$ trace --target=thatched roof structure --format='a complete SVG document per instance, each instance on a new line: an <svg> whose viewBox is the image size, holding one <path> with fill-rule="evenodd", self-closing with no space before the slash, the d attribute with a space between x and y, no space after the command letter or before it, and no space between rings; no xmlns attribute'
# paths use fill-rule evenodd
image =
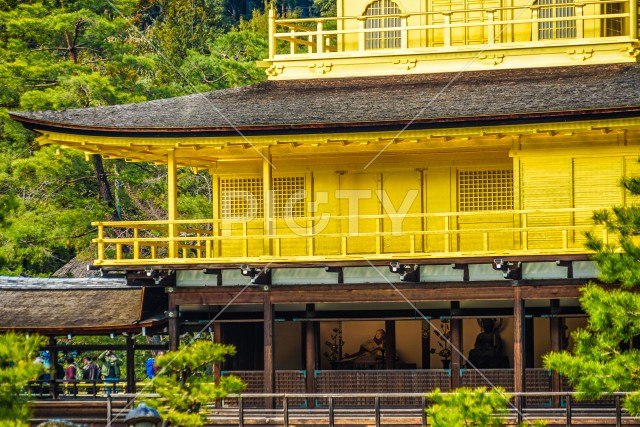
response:
<svg viewBox="0 0 640 427"><path fill-rule="evenodd" d="M10 277L0 277L0 330L13 330L35 332L46 334L85 334L105 332L118 332L132 330L138 330L143 326L152 327L162 320L164 307L155 303L153 308L144 304L146 290L139 287L128 287L123 279L106 279L92 278L70 279L53 279ZM151 310L157 310L154 317ZM148 291L150 295L156 292Z"/></svg>
<svg viewBox="0 0 640 427"><path fill-rule="evenodd" d="M410 123L412 128L441 128L473 125L480 122L484 125L608 117L640 111L640 64L633 63L544 68L521 70L499 70L453 73L376 77L271 81L243 87L133 104L55 111L10 113L13 118L31 128L76 133L145 135L166 137L171 134L224 136L242 131L247 135L264 133L355 131L367 129L402 127Z"/></svg>

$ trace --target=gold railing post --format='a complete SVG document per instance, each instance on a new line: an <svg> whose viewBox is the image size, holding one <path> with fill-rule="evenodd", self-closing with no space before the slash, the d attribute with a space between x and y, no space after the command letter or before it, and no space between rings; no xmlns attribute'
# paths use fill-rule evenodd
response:
<svg viewBox="0 0 640 427"><path fill-rule="evenodd" d="M167 195L168 209L167 207L168 231L168 237L169 241L168 248L168 258L176 258L179 252L177 238L179 234L178 225L174 222L178 219L177 198L177 165L175 149L167 149L167 182L168 188Z"/></svg>
<svg viewBox="0 0 640 427"><path fill-rule="evenodd" d="M122 248L122 244L120 243L116 243L116 259L121 261L123 253Z"/></svg>
<svg viewBox="0 0 640 427"><path fill-rule="evenodd" d="M307 240L307 255L309 256L313 256L314 254L314 227L313 220L309 219L308 219L306 223L306 231L308 235Z"/></svg>
<svg viewBox="0 0 640 427"><path fill-rule="evenodd" d="M341 253L344 257L345 256L347 255L347 238L343 236L342 238L341 236Z"/></svg>
<svg viewBox="0 0 640 427"><path fill-rule="evenodd" d="M276 51L276 44L275 37L276 27L275 16L275 12L274 8L270 8L268 12L268 24L269 38L268 55L270 60L274 59Z"/></svg>
<svg viewBox="0 0 640 427"><path fill-rule="evenodd" d="M104 261L105 257L105 247L103 239L104 239L104 227L101 223L98 226L98 237L97 252L97 256L99 261Z"/></svg>
<svg viewBox="0 0 640 427"><path fill-rule="evenodd" d="M444 216L444 233L445 231L444 238L444 252L448 253L451 249L451 236L449 232L449 216Z"/></svg>
<svg viewBox="0 0 640 427"><path fill-rule="evenodd" d="M495 26L493 23L495 19L495 14L496 10L487 10L488 16L489 25L487 26L488 32L488 44L494 44L495 42Z"/></svg>
<svg viewBox="0 0 640 427"><path fill-rule="evenodd" d="M406 15L401 17L401 49L407 49L408 47L408 38L407 21L407 17Z"/></svg>
<svg viewBox="0 0 640 427"><path fill-rule="evenodd" d="M602 236L603 244L608 244L608 231L605 225L604 227L603 225L602 230Z"/></svg>
<svg viewBox="0 0 640 427"><path fill-rule="evenodd" d="M320 54L324 52L324 37L322 33L323 31L323 23L320 19L317 23L316 41L316 45L317 53L319 53Z"/></svg>
<svg viewBox="0 0 640 427"><path fill-rule="evenodd" d="M489 250L489 234L488 232L484 232L483 235L483 250L486 252L490 251Z"/></svg>
<svg viewBox="0 0 640 427"><path fill-rule="evenodd" d="M296 44L296 43L292 40L296 38L292 35L291 37L292 41L290 41L290 54L293 55L295 54ZM291 33L295 33L295 29L291 27L290 32Z"/></svg>
<svg viewBox="0 0 640 427"><path fill-rule="evenodd" d="M449 47L451 46L452 33L451 22L451 18L452 12L443 12L444 20L444 46Z"/></svg>
<svg viewBox="0 0 640 427"><path fill-rule="evenodd" d="M133 256L136 261L140 258L140 244L138 240L139 236L139 229L138 227L134 227L133 232L134 241L133 246Z"/></svg>
<svg viewBox="0 0 640 427"><path fill-rule="evenodd" d="M376 254L378 254L382 253L382 238L381 234L382 230L382 218L377 218L376 221Z"/></svg>
<svg viewBox="0 0 640 427"><path fill-rule="evenodd" d="M153 242L150 247L151 257L151 259L155 260L157 257L157 248L155 242Z"/></svg>
<svg viewBox="0 0 640 427"><path fill-rule="evenodd" d="M580 3L576 3L575 7L576 17L576 38L584 38L584 21L583 17L584 13L584 5Z"/></svg>
<svg viewBox="0 0 640 427"><path fill-rule="evenodd" d="M631 39L638 39L638 0L630 0L629 9L629 24L630 26L629 31L629 35Z"/></svg>
<svg viewBox="0 0 640 427"><path fill-rule="evenodd" d="M248 255L249 238L248 237L248 225L246 221L242 223L243 238L244 236L243 245L243 257L247 257Z"/></svg>
<svg viewBox="0 0 640 427"><path fill-rule="evenodd" d="M528 214L525 213L521 214L521 226L523 230L522 232L522 236L521 249L524 250L528 250L528 234L527 227L528 229L527 222L527 215Z"/></svg>
<svg viewBox="0 0 640 427"><path fill-rule="evenodd" d="M539 15L539 7L535 6L531 6L532 15L531 32L531 37L532 41L539 41L539 21L538 23Z"/></svg>
<svg viewBox="0 0 640 427"><path fill-rule="evenodd" d="M366 25L366 18L362 17L358 17L358 50L363 53L366 49L366 43L365 30L364 32Z"/></svg>

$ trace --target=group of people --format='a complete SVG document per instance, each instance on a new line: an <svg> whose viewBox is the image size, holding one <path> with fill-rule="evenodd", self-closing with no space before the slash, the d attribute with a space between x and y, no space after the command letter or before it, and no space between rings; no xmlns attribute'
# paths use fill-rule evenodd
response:
<svg viewBox="0 0 640 427"><path fill-rule="evenodd" d="M85 354L82 358L82 365L80 368L76 365L74 356L70 354L65 357L64 376L65 390L70 394L77 394L77 387L76 382L79 380L90 382L101 381L103 378L106 383L115 383L120 379L121 367L124 361L111 350L106 350L95 359L90 354ZM96 393L95 387L90 387L88 391L91 393Z"/></svg>
<svg viewBox="0 0 640 427"><path fill-rule="evenodd" d="M115 391L115 384L121 379L121 368L124 360L111 350L106 350L96 357L90 354L84 354L81 359L82 365L76 364L76 356L72 354L67 354L64 358L64 364L58 363L56 367L56 379L64 382L64 392L75 395L78 391L77 382L81 381L88 382L93 382L102 381L113 384L113 388ZM45 371L38 379L42 381L48 381L52 378L49 373L51 364L50 355L49 351L42 351L36 358L35 363L40 364L44 367ZM153 353L152 357L147 360L145 368L147 377L151 379L158 375L161 370L156 363L156 357L162 356L165 352L160 351ZM88 393L96 393L98 388L94 385L88 387Z"/></svg>

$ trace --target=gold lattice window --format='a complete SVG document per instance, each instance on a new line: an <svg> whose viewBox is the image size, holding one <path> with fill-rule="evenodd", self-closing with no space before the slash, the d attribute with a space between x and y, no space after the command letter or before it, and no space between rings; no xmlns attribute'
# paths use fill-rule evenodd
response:
<svg viewBox="0 0 640 427"><path fill-rule="evenodd" d="M275 217L305 217L305 211L304 195L305 185L305 178L301 176L296 177L277 177L273 179L273 203L274 207L273 211Z"/></svg>
<svg viewBox="0 0 640 427"><path fill-rule="evenodd" d="M263 218L263 182L261 178L221 178L220 184L221 217L224 219L242 219Z"/></svg>
<svg viewBox="0 0 640 427"><path fill-rule="evenodd" d="M463 212L493 210L508 210L513 209L513 170L475 170L473 171L458 171L458 189L459 211Z"/></svg>
<svg viewBox="0 0 640 427"><path fill-rule="evenodd" d="M604 36L620 36L624 35L623 18L619 17L617 18L609 18L605 19L605 23ZM608 3L604 5L605 14L620 14L624 12L624 9L622 3Z"/></svg>
<svg viewBox="0 0 640 427"><path fill-rule="evenodd" d="M221 178L220 183L220 196L222 219L241 219L264 218L263 178ZM286 216L299 217L305 216L305 205L304 201L305 179L302 175L297 177L277 177L273 179L273 212L275 217L282 217Z"/></svg>
<svg viewBox="0 0 640 427"><path fill-rule="evenodd" d="M388 49L401 47L401 34L399 30L393 31L375 31L365 33L365 45L366 49ZM365 16L376 16L400 14L401 12L399 8L395 2L391 0L376 0L369 5L365 11ZM390 16L377 18L366 18L365 25L365 29L378 29L400 27L401 23L400 17Z"/></svg>
<svg viewBox="0 0 640 427"><path fill-rule="evenodd" d="M576 19L568 19L566 20L540 22L538 26L539 35L539 40L548 39L555 39L576 38ZM541 6L539 9L539 19L564 18L575 17L575 7L572 0L537 0L537 4Z"/></svg>

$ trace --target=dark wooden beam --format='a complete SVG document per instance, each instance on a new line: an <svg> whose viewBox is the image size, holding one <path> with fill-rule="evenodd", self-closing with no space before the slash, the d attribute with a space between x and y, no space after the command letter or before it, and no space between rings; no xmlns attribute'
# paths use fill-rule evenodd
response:
<svg viewBox="0 0 640 427"><path fill-rule="evenodd" d="M513 294L510 281L504 280L491 281L422 283L400 283L394 285L395 289L387 283L369 284L317 285L295 285L279 286L275 285L270 287L272 304L363 303L392 302L404 302L406 298L414 302L421 302L477 300L513 300ZM262 287L257 286L246 289L240 294L241 286L207 287L196 287L173 288L172 296L176 305L225 305L233 300L235 304L263 304ZM519 280L522 299L552 299L575 298L579 297L579 288L585 285L587 281L580 279L560 279L556 280Z"/></svg>
<svg viewBox="0 0 640 427"><path fill-rule="evenodd" d="M101 352L107 350L126 351L126 344L66 344L62 345L49 345L42 347L42 350L61 352L70 352L75 350L80 352L95 351L99 351ZM136 350L167 350L167 344L136 344ZM54 339L55 343L55 337L49 337Z"/></svg>
<svg viewBox="0 0 640 427"><path fill-rule="evenodd" d="M461 319L452 318L450 322L451 360L451 388L454 389L461 387L461 380L460 371L462 367L463 338L462 321ZM460 307L460 301L451 301L451 316L456 316Z"/></svg>
<svg viewBox="0 0 640 427"><path fill-rule="evenodd" d="M560 310L560 304L559 300L555 299L550 301L550 306L552 314L550 318L550 330L551 352L558 352L562 350L562 338L564 319L552 315L556 312ZM561 392L561 383L560 374L556 371L552 371L551 376L551 392ZM552 396L552 403L553 407L560 407L561 403L560 396Z"/></svg>
<svg viewBox="0 0 640 427"><path fill-rule="evenodd" d="M385 369L395 369L396 345L396 325L395 320L385 320L385 358L384 363Z"/></svg>
<svg viewBox="0 0 640 427"><path fill-rule="evenodd" d="M174 351L178 350L179 346L179 339L180 333L179 329L178 308L178 304L176 296L174 292L170 292L168 296L168 330L170 346L170 350ZM169 289L175 289L174 287Z"/></svg>
<svg viewBox="0 0 640 427"><path fill-rule="evenodd" d="M132 336L127 336L126 339L126 389L127 393L135 393L136 382L135 373L135 340Z"/></svg>
<svg viewBox="0 0 640 427"><path fill-rule="evenodd" d="M305 322L303 325L303 329L305 333L305 358L306 380L306 393L316 393L315 375L315 371L317 368L317 355L316 344L317 340L316 333L316 324L313 322ZM306 308L306 314L309 319L314 317L315 311L315 305L309 304ZM315 399L308 399L308 408L315 408Z"/></svg>
<svg viewBox="0 0 640 427"><path fill-rule="evenodd" d="M263 292L264 310L263 312L264 316L264 393L275 393L275 378L274 355L274 320L273 305L271 301L271 292ZM274 399L271 397L265 399L265 407L271 410L274 406Z"/></svg>
<svg viewBox="0 0 640 427"><path fill-rule="evenodd" d="M513 314L514 318L514 393L525 392L525 380L524 355L525 351L524 344L524 328L525 324L524 307L524 301L521 295L521 289L518 284L514 284L513 289L514 310Z"/></svg>
<svg viewBox="0 0 640 427"><path fill-rule="evenodd" d="M57 380L58 370L58 356L56 337L49 337L48 343L50 348L50 378L53 380ZM50 384L50 394L54 399L58 399L58 389L56 381L51 381Z"/></svg>

